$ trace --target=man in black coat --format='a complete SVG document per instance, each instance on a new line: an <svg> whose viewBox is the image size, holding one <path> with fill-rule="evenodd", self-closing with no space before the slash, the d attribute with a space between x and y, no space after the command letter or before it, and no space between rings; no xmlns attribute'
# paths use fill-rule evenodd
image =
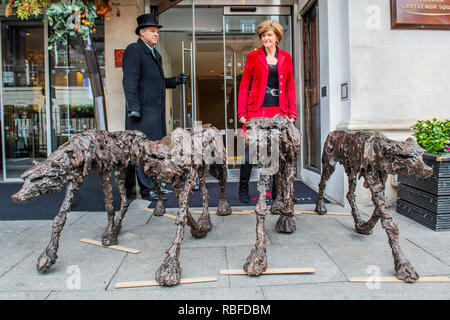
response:
<svg viewBox="0 0 450 320"><path fill-rule="evenodd" d="M136 43L129 44L123 55L123 86L126 99L126 130L139 130L146 134L149 139L154 141L162 139L166 134L165 101L166 97L165 92L166 88L174 88L179 84L185 84L188 76L182 73L172 78L165 78L161 56L155 48L159 38L159 30L162 26L158 24L157 16L153 14L143 14L137 18L138 25L135 32L139 37ZM125 182L128 198L135 198L135 171L136 171L142 199L153 200L157 198L150 178L143 172L142 168L129 168Z"/></svg>

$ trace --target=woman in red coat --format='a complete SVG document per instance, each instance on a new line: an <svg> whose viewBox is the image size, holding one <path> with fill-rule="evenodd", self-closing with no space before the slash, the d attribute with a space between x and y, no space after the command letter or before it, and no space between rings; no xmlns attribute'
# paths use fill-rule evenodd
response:
<svg viewBox="0 0 450 320"><path fill-rule="evenodd" d="M277 21L271 20L265 20L258 27L256 31L262 43L261 48L248 54L239 90L238 101L238 117L240 122L244 124L253 117L272 117L278 114L289 117L293 123L297 117L296 97L293 70L293 65L291 55L287 52L279 48L278 44L283 40L283 28ZM248 148L246 148L245 163L241 164L240 174L239 195L240 201L244 203L249 203L248 186L252 166L249 162ZM272 190L275 190L274 185Z"/></svg>

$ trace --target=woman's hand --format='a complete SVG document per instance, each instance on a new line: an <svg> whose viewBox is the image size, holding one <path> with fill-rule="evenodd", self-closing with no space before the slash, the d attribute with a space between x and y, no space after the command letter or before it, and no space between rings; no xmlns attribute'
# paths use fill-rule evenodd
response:
<svg viewBox="0 0 450 320"><path fill-rule="evenodd" d="M245 125L247 121L246 117L242 117L239 119L240 123L241 123Z"/></svg>
<svg viewBox="0 0 450 320"><path fill-rule="evenodd" d="M294 118L290 118L288 119L292 122L290 123L293 123L297 120Z"/></svg>

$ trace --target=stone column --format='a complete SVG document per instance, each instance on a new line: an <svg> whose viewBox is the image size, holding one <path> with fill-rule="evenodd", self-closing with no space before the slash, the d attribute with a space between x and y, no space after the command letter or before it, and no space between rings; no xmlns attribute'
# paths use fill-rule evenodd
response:
<svg viewBox="0 0 450 320"><path fill-rule="evenodd" d="M107 108L108 125L109 131L113 131L124 130L125 126L125 98L122 85L122 68L115 68L114 49L125 49L127 45L138 40L134 30L137 26L136 18L140 15L144 13L144 0L121 0L119 8L120 10L120 17L115 16L105 21L105 92Z"/></svg>

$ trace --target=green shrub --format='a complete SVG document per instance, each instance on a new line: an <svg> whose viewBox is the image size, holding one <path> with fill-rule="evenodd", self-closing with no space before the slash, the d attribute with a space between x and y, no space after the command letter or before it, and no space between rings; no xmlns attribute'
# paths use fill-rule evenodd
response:
<svg viewBox="0 0 450 320"><path fill-rule="evenodd" d="M413 136L416 137L418 144L429 153L440 154L450 154L450 120L447 119L443 120L438 120L434 117L433 120L420 120L415 124L411 127L413 131Z"/></svg>

